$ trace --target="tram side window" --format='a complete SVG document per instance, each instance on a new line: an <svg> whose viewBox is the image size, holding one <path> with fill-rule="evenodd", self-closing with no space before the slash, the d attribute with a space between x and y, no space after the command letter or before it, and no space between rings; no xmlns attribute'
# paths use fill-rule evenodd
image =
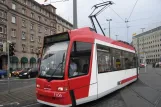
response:
<svg viewBox="0 0 161 107"><path fill-rule="evenodd" d="M97 57L98 69L98 73L110 72L111 71L110 67L111 69L111 61L110 52L110 48L105 46L99 45L97 43Z"/></svg>
<svg viewBox="0 0 161 107"><path fill-rule="evenodd" d="M92 45L91 43L81 42L73 42L72 50L71 52L69 65L68 69L69 67L69 74L68 72L69 77L76 77L84 75L87 75L89 71L90 59L91 55Z"/></svg>
<svg viewBox="0 0 161 107"><path fill-rule="evenodd" d="M122 51L117 49L112 48L111 51L112 59L111 57L112 61L112 65L111 70L114 71L123 70L123 62L122 57L123 59L122 55Z"/></svg>
<svg viewBox="0 0 161 107"><path fill-rule="evenodd" d="M97 50L97 56L98 68L98 72L101 73L106 72L110 72L111 70L110 71L111 64L110 57L110 53L102 50Z"/></svg>
<svg viewBox="0 0 161 107"><path fill-rule="evenodd" d="M132 53L124 51L123 53L124 59L123 58L124 63L124 67L123 68L125 69L129 69L137 67L136 66L136 58L134 53Z"/></svg>

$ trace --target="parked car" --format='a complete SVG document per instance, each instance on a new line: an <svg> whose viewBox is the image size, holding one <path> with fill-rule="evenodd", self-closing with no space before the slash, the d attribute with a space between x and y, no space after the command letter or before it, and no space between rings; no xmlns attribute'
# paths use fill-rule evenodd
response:
<svg viewBox="0 0 161 107"><path fill-rule="evenodd" d="M7 76L7 71L3 70L0 70L0 78L5 78L3 77Z"/></svg>
<svg viewBox="0 0 161 107"><path fill-rule="evenodd" d="M13 70L11 74L11 75L16 77L20 74L19 73L23 71L24 70L20 68L16 68L18 69Z"/></svg>
<svg viewBox="0 0 161 107"><path fill-rule="evenodd" d="M22 71L19 75L19 78L27 78L36 77L38 74L38 68L29 68L31 69L26 69Z"/></svg>
<svg viewBox="0 0 161 107"><path fill-rule="evenodd" d="M144 68L147 64L141 63L140 64L140 68Z"/></svg>

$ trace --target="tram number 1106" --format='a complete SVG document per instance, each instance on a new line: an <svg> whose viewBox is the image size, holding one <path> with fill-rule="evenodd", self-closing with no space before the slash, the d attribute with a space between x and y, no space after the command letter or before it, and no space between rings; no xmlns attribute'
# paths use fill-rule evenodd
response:
<svg viewBox="0 0 161 107"><path fill-rule="evenodd" d="M61 93L54 93L54 97L58 98L62 98L63 97Z"/></svg>

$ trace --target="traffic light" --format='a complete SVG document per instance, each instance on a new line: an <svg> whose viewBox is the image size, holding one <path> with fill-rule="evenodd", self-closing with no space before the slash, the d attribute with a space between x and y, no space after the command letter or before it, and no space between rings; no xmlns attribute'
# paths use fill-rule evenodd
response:
<svg viewBox="0 0 161 107"><path fill-rule="evenodd" d="M0 43L0 52L3 52L3 43Z"/></svg>
<svg viewBox="0 0 161 107"><path fill-rule="evenodd" d="M15 48L13 43L10 43L9 46L9 56L11 56L15 55L14 51L15 51L14 47Z"/></svg>

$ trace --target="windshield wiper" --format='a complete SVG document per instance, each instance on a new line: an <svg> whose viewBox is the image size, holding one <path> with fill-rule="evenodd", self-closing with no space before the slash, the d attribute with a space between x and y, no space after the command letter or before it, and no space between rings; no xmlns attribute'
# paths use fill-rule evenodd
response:
<svg viewBox="0 0 161 107"><path fill-rule="evenodd" d="M61 70L61 74L62 74L63 65L65 54L65 52L63 55L62 62L60 62L54 71L51 75L49 79L47 80L50 81L51 81L53 76L60 67L62 67ZM61 64L62 66L60 66Z"/></svg>

